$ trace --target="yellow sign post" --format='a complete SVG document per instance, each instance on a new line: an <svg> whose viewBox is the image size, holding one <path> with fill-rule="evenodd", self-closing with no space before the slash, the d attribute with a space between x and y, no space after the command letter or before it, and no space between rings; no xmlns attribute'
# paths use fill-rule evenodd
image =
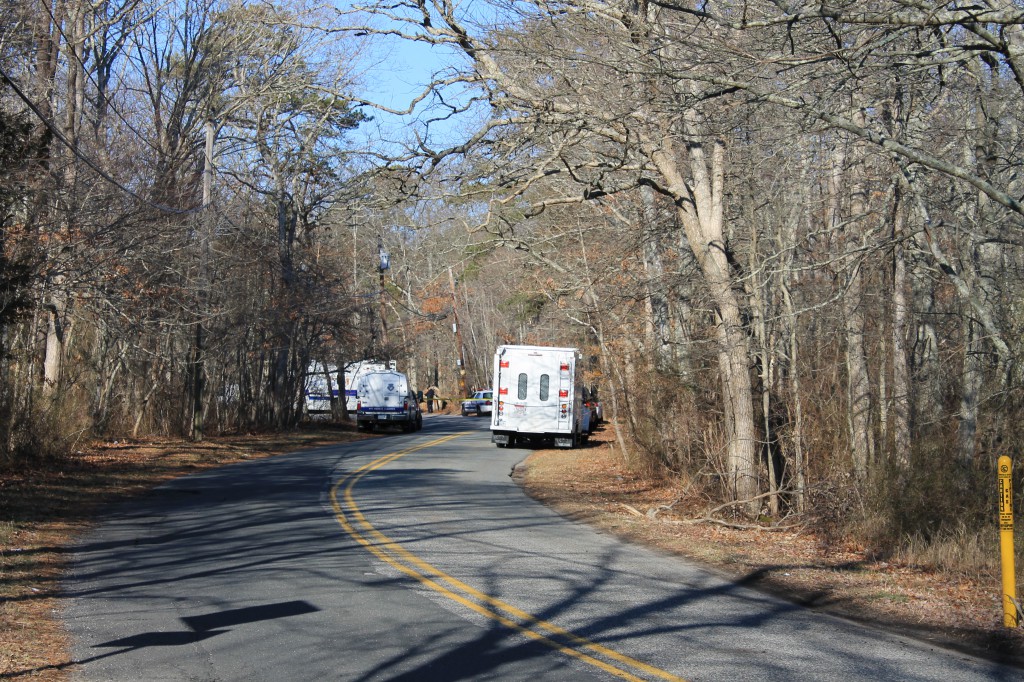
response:
<svg viewBox="0 0 1024 682"><path fill-rule="evenodd" d="M1004 627L1018 627L1018 617L1014 555L1012 473L1011 459L1007 456L1001 456L998 461L999 511L1000 544L1001 554Z"/></svg>

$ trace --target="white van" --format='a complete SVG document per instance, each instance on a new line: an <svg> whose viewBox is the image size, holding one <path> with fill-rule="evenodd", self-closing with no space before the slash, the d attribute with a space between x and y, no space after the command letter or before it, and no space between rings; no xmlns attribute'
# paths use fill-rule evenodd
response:
<svg viewBox="0 0 1024 682"><path fill-rule="evenodd" d="M357 385L361 377L370 372L396 369L396 362L392 360L386 363L374 360L362 360L346 364L344 373L346 404L346 410L350 413L356 413L358 397Z"/></svg>
<svg viewBox="0 0 1024 682"><path fill-rule="evenodd" d="M403 373L391 370L379 370L365 373L358 379L356 412L357 428L361 430L374 430L379 426L401 426L404 431L414 431L422 428L422 413L414 394L410 391L407 378Z"/></svg>
<svg viewBox="0 0 1024 682"><path fill-rule="evenodd" d="M492 440L499 448L525 441L552 441L556 447L574 448L588 439L590 428L590 413L583 400L581 355L578 349L537 346L504 345L498 348L494 360L494 381L493 394L495 402L491 420Z"/></svg>

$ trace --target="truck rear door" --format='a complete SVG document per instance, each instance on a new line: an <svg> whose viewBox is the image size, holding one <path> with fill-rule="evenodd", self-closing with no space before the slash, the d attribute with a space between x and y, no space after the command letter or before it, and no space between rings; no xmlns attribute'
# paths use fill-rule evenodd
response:
<svg viewBox="0 0 1024 682"><path fill-rule="evenodd" d="M384 378L381 388L381 395L382 399L381 404L384 412L392 419L397 419L404 418L404 408L407 397L407 388L404 377L396 373L387 373L382 375Z"/></svg>
<svg viewBox="0 0 1024 682"><path fill-rule="evenodd" d="M558 431L562 433L571 433L573 429L574 376L575 369L574 364L575 359L573 352L558 352Z"/></svg>
<svg viewBox="0 0 1024 682"><path fill-rule="evenodd" d="M571 363L571 357L563 360L563 353L545 350L510 350L498 361L498 399L501 403L501 413L495 422L499 428L526 433L552 433L568 429L571 424L568 415L562 415L561 404L569 401L559 398L562 393L571 394L571 378L567 379L570 385L566 389L560 368L565 361Z"/></svg>

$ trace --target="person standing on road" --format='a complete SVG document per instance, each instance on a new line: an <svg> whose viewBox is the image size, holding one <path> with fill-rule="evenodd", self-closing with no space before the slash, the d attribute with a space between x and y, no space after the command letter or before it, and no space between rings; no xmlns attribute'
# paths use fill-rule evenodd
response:
<svg viewBox="0 0 1024 682"><path fill-rule="evenodd" d="M428 414L433 412L434 399L437 394L438 390L436 386L430 385L425 393Z"/></svg>

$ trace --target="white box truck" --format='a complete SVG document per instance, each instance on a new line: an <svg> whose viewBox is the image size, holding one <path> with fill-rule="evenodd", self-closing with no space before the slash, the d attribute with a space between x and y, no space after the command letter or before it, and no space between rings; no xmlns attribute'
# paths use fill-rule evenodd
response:
<svg viewBox="0 0 1024 682"><path fill-rule="evenodd" d="M422 428L422 413L415 396L410 390L406 375L393 370L368 371L358 379L356 385L357 397L356 412L357 428L361 430L374 430L380 426L399 426L406 431L414 431Z"/></svg>
<svg viewBox="0 0 1024 682"><path fill-rule="evenodd" d="M574 448L589 437L590 413L583 400L582 372L580 365L582 357L578 349L540 346L502 345L495 354L493 375L494 379L493 394L495 403L491 419L492 440L499 448L526 441L533 442L552 441L556 447Z"/></svg>
<svg viewBox="0 0 1024 682"><path fill-rule="evenodd" d="M396 365L394 360L386 364L375 360L363 360L347 363L343 374L345 386L340 386L338 382L338 366L331 364L325 364L314 359L308 366L305 378L304 392L307 413L331 412L332 400L338 400L344 388L347 412L351 414L355 413L357 405L357 392L356 385L359 378L368 372L395 369Z"/></svg>
<svg viewBox="0 0 1024 682"><path fill-rule="evenodd" d="M331 412L332 400L337 399L340 392L337 382L337 367L333 365L325 365L317 361L311 361L308 366L304 381L304 396L306 412L310 414Z"/></svg>

